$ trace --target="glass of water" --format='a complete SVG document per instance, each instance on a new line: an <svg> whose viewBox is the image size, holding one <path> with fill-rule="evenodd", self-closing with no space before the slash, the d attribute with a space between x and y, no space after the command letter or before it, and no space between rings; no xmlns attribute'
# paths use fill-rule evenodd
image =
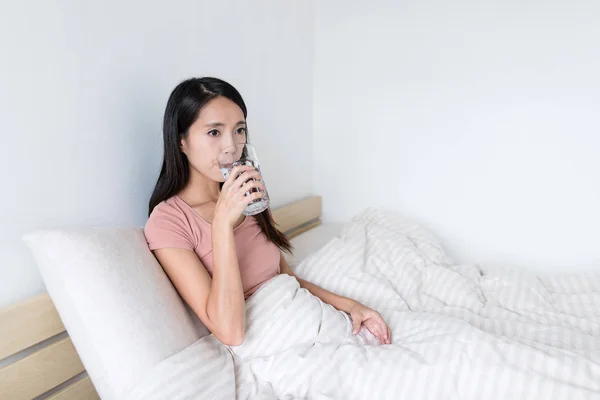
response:
<svg viewBox="0 0 600 400"><path fill-rule="evenodd" d="M227 180L233 168L239 165L244 165L254 167L262 175L258 158L254 147L247 143L239 143L224 149L219 155L217 161L222 175ZM255 215L264 211L269 207L269 197L265 188L265 192L262 198L252 201L245 209L243 214L247 216ZM246 197L253 192L260 192L259 188L252 188L246 193Z"/></svg>

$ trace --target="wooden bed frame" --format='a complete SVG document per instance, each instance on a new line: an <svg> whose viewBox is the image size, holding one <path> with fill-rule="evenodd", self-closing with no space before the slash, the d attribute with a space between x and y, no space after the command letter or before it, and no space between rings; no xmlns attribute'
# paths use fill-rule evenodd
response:
<svg viewBox="0 0 600 400"><path fill-rule="evenodd" d="M63 400L90 400L99 398L70 339L50 298L47 293L41 293L19 303L0 310L0 360L18 358L15 362L0 368L0 400L42 399ZM313 196L292 203L273 210L273 216L280 230L284 232L291 238L319 225L321 221L321 196Z"/></svg>

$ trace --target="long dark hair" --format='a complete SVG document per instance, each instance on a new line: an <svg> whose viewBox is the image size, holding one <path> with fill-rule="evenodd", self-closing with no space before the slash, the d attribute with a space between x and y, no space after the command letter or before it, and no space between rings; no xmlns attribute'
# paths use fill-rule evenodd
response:
<svg viewBox="0 0 600 400"><path fill-rule="evenodd" d="M230 84L220 79L209 77L191 78L178 84L169 97L165 111L163 125L164 156L160 173L149 203L148 216L159 203L177 194L185 187L189 180L190 172L187 156L180 149L180 139L186 135L190 126L194 123L203 107L211 100L220 96L225 97L237 104L243 112L244 118L247 118L247 108L239 92ZM269 240L286 252L291 252L292 247L287 237L275 227L275 223L269 208L261 213L254 216L262 231Z"/></svg>

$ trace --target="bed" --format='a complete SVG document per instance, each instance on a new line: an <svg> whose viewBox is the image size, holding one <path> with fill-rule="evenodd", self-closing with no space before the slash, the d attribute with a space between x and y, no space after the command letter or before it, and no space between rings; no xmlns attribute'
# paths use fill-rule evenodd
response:
<svg viewBox="0 0 600 400"><path fill-rule="evenodd" d="M48 273L48 266L41 268L51 294L102 398L131 400L200 398L275 399L367 399L509 399L600 399L600 273L537 276L518 270L480 267L453 262L434 235L408 219L389 211L367 208L345 224L321 224L321 198L311 197L274 211L274 218L292 238L298 252L288 260L298 276L379 311L392 328L392 345L378 345L366 328L352 336L350 317L309 294L294 278L281 274L265 284L247 300L245 341L241 346L221 346L212 335L198 334L173 301L165 308L160 304L139 316L160 314L161 326L149 319L132 327L123 322L118 334L137 338L120 344L102 322L109 316L118 328L118 315L110 314L90 317L69 308L75 303L85 309L90 307L86 293L102 296L111 286L93 287L113 281L117 270L98 275L79 274L76 280L64 271ZM69 386L53 391L54 398L98 398L92 383L81 374L84 368L67 336L0 371L1 398L32 398L68 380ZM12 336L14 348L25 348L64 329L47 295L43 295L1 313L0 322L9 324L11 332L29 332ZM151 258L138 265L129 257L131 244L111 253L133 265L131 273L140 278L156 272L135 272ZM152 281L150 293L136 289L137 297L172 297L163 282ZM115 314L130 315L131 306L120 307L123 301L133 301L131 296L120 297L112 309ZM128 238L120 232L99 248L112 250ZM67 280L88 282L84 292L68 286ZM91 258L87 255L66 262L79 268ZM148 355L159 340L168 347L164 352ZM42 323L48 327L36 339L28 338ZM102 338L90 337L90 327L104 332ZM146 338L139 337L150 325L157 331ZM105 352L91 351L86 341L94 342L96 349L104 346ZM175 334L168 327L175 323L184 327ZM83 331L79 319L92 318ZM124 352L135 354L134 359L123 357ZM71 294L67 300L62 294L62 288ZM120 363L129 363L128 369L120 369ZM45 252L53 252L54 241ZM113 295L102 300L111 303Z"/></svg>
<svg viewBox="0 0 600 400"><path fill-rule="evenodd" d="M99 397L85 369L52 301L47 292L43 292L18 303L0 310L0 359L6 364L0 370L0 400L10 400L45 398L56 400L91 400ZM293 265L321 246L341 229L342 224L321 224L321 196L311 196L278 208L273 211L274 218L280 228L289 235L297 251L287 260Z"/></svg>

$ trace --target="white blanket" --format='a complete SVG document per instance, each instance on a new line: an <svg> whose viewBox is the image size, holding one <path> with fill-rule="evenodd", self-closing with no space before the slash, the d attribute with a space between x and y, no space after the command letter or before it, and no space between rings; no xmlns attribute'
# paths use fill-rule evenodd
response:
<svg viewBox="0 0 600 400"><path fill-rule="evenodd" d="M240 399L600 399L600 275L567 275L543 278L512 271L485 271L475 266L455 265L432 236L421 228L390 213L367 209L350 223L340 235L295 268L297 275L332 291L357 300L381 313L393 332L391 345L380 345L364 327L358 335L352 335L350 318L302 289L294 278L284 275L273 278L248 299L246 336L242 345L204 353L204 358L177 355L147 381L143 396L131 396L131 399L170 398L231 398L234 389ZM198 386L185 388L178 397L176 376ZM191 348L196 350L212 343L205 339ZM151 396L152 387L170 397ZM165 379L159 378L172 369L180 372ZM194 363L202 365L202 380L197 373Z"/></svg>
<svg viewBox="0 0 600 400"><path fill-rule="evenodd" d="M454 266L434 238L417 226L382 211L368 210L358 216L342 234L295 269L299 276L335 292L358 300L380 312L393 329L392 345L377 345L372 335L363 328L358 336L352 335L350 318L302 289L294 278L284 275L278 276L259 289L247 302L247 331L244 344L231 348L235 356L238 399L271 398L351 399L585 399L600 398L600 277L596 275L573 275L550 278L540 278L516 272L486 273L476 266Z"/></svg>

